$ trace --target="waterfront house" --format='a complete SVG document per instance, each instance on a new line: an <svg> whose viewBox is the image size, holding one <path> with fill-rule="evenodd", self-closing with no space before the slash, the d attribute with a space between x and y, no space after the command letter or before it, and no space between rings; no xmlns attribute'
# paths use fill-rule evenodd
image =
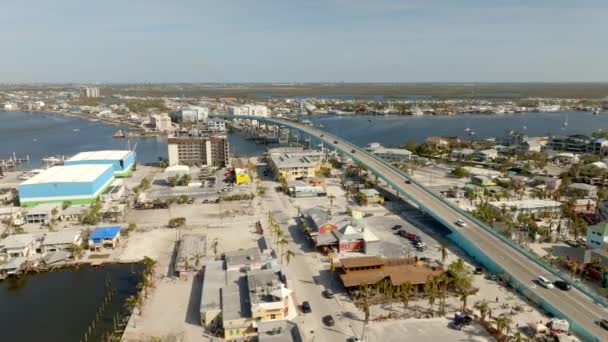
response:
<svg viewBox="0 0 608 342"><path fill-rule="evenodd" d="M498 151L495 149L484 149L486 150L481 150L476 152L475 154L475 158L481 161L486 161L495 159L498 155Z"/></svg>
<svg viewBox="0 0 608 342"><path fill-rule="evenodd" d="M91 251L98 251L104 248L115 248L120 242L120 236L121 226L109 226L107 227L100 227L96 228L89 236L89 247Z"/></svg>
<svg viewBox="0 0 608 342"><path fill-rule="evenodd" d="M474 156L475 152L473 149L464 148L462 149L456 149L452 150L451 154L451 158L460 160L462 159L466 159L470 158Z"/></svg>
<svg viewBox="0 0 608 342"><path fill-rule="evenodd" d="M471 178L471 182L476 185L484 187L493 186L497 185L496 184L492 178L487 176L472 176Z"/></svg>
<svg viewBox="0 0 608 342"><path fill-rule="evenodd" d="M23 257L28 258L41 253L41 244L43 236L40 234L13 234L15 235L10 235L0 241L0 255L4 256L5 259L10 259L18 257Z"/></svg>
<svg viewBox="0 0 608 342"><path fill-rule="evenodd" d="M16 257L9 260L5 263L0 266L0 279L5 278L3 277L14 275L18 275L27 261L27 257L23 257L19 256L21 257Z"/></svg>
<svg viewBox="0 0 608 342"><path fill-rule="evenodd" d="M68 251L73 245L81 246L83 242L82 234L82 230L76 229L67 229L54 232L50 232L45 235L42 244L42 251L45 253L49 253L57 251Z"/></svg>

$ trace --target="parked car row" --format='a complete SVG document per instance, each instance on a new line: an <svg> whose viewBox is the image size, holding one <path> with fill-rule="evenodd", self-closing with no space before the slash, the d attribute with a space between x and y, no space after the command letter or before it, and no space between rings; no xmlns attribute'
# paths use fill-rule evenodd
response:
<svg viewBox="0 0 608 342"><path fill-rule="evenodd" d="M396 226L392 228L394 229L398 229L396 233L398 235L407 239L411 241L415 248L420 251L424 251L427 247L427 245L422 241L421 237L413 233L410 233L403 229L399 228L394 228L398 226Z"/></svg>

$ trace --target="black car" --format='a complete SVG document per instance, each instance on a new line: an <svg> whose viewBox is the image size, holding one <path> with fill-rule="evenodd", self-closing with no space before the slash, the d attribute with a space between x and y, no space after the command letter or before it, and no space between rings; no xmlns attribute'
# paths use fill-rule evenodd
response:
<svg viewBox="0 0 608 342"><path fill-rule="evenodd" d="M412 242L415 244L421 242L422 242L422 240L420 236L416 236L416 238L415 236Z"/></svg>
<svg viewBox="0 0 608 342"><path fill-rule="evenodd" d="M335 322L332 316L331 315L327 315L322 318L323 323L328 326L334 326L335 324Z"/></svg>
<svg viewBox="0 0 608 342"><path fill-rule="evenodd" d="M405 182L407 184L411 184L411 181L406 179Z"/></svg>
<svg viewBox="0 0 608 342"><path fill-rule="evenodd" d="M598 322L598 323L603 329L608 330L608 320L604 319L603 319Z"/></svg>
<svg viewBox="0 0 608 342"><path fill-rule="evenodd" d="M402 228L402 225L394 225L392 228L392 230L397 230Z"/></svg>
<svg viewBox="0 0 608 342"><path fill-rule="evenodd" d="M338 141L336 140L334 140L334 144L338 144Z"/></svg>
<svg viewBox="0 0 608 342"><path fill-rule="evenodd" d="M571 289L571 285L568 283L564 281L560 280L556 280L555 282L554 280L554 286L564 291L567 291Z"/></svg>
<svg viewBox="0 0 608 342"><path fill-rule="evenodd" d="M419 259L419 260L425 262L429 262L430 264L431 260L429 257L422 257L420 258Z"/></svg>
<svg viewBox="0 0 608 342"><path fill-rule="evenodd" d="M353 149L352 148L351 153L356 153L356 151L357 150Z"/></svg>
<svg viewBox="0 0 608 342"><path fill-rule="evenodd" d="M304 313L310 313L311 311L311 307L308 301L304 301L301 306L303 314Z"/></svg>

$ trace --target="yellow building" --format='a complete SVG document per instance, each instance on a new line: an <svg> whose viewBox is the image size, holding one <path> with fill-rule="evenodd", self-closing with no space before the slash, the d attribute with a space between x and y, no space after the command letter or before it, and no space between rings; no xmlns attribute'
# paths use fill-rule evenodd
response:
<svg viewBox="0 0 608 342"><path fill-rule="evenodd" d="M246 169L242 169L236 168L235 171L235 181L237 185L244 184L248 184L251 182L251 178L247 170Z"/></svg>
<svg viewBox="0 0 608 342"><path fill-rule="evenodd" d="M382 204L384 203L384 199L377 190L373 189L361 189L360 191L367 199L367 203L371 204L374 203Z"/></svg>

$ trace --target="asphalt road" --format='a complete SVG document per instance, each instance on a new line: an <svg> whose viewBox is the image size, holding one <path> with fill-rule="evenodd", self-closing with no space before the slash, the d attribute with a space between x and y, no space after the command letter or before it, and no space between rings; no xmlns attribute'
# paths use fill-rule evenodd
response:
<svg viewBox="0 0 608 342"><path fill-rule="evenodd" d="M556 279L554 276L518 251L506 244L477 224L463 217L455 210L430 194L420 187L414 184L406 184L403 176L380 162L360 148L341 139L309 126L302 125L291 121L286 123L292 126L296 126L303 131L349 151L355 150L354 157L371 169L399 186L400 190L407 193L428 209L457 228L454 222L459 219L463 219L467 224L467 228L460 228L460 233L481 250L508 273L521 283L527 285L530 290L549 303L589 332L597 336L598 341L608 341L608 332L597 325L599 319L608 318L608 310L594 303L590 297L575 289L565 292L558 289L546 289L536 285L534 279L541 275L550 280Z"/></svg>

